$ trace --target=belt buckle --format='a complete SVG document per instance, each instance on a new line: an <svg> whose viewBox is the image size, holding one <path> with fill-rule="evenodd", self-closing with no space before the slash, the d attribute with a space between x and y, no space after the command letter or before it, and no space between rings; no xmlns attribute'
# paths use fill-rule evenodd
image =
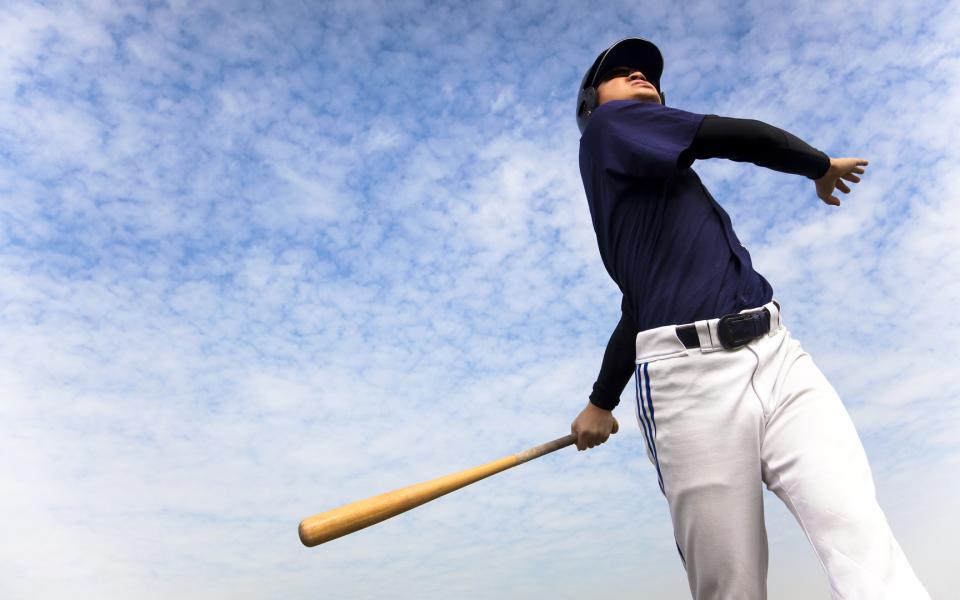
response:
<svg viewBox="0 0 960 600"><path fill-rule="evenodd" d="M752 313L742 313L725 315L719 319L718 326L718 336L722 346L726 349L735 349L745 345L757 337L755 325L747 331L740 327L741 333L739 337L735 330L735 326L741 323L753 321L763 317L761 312L754 312Z"/></svg>

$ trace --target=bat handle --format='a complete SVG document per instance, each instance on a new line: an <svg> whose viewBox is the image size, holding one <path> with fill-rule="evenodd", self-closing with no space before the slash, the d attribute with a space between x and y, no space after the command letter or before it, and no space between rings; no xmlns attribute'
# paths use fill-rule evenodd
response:
<svg viewBox="0 0 960 600"><path fill-rule="evenodd" d="M576 443L577 439L577 434L572 433L567 435L515 454L518 460L517 464L520 464Z"/></svg>

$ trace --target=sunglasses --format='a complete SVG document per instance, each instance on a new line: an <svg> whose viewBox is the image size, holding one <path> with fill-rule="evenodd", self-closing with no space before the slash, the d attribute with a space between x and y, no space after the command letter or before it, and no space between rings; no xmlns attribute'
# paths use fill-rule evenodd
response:
<svg viewBox="0 0 960 600"><path fill-rule="evenodd" d="M627 77L633 73L640 71L640 69L627 67L617 67L605 73L601 78L599 84L615 78L622 77Z"/></svg>

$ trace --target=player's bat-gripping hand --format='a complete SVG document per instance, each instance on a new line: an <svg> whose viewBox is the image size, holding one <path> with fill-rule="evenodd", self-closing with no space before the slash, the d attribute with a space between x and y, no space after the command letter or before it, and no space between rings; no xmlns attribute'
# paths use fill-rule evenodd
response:
<svg viewBox="0 0 960 600"><path fill-rule="evenodd" d="M857 174L864 174L868 160L860 158L831 158L829 168L825 175L819 179L815 180L817 195L824 203L835 206L839 206L841 202L833 193L836 188L846 194L850 193L850 189L842 180L858 183L860 179Z"/></svg>
<svg viewBox="0 0 960 600"><path fill-rule="evenodd" d="M589 402L571 424L571 433L578 435L576 444L579 451L604 443L611 434L615 434L618 430L618 424L611 411L600 408Z"/></svg>

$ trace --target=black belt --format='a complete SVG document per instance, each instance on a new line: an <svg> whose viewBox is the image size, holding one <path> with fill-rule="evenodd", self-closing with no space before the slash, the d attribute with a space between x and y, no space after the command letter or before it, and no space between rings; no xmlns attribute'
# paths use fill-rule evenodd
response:
<svg viewBox="0 0 960 600"><path fill-rule="evenodd" d="M765 308L759 312L728 314L718 319L717 330L720 343L725 349L732 349L740 347L761 336L767 334L770 330L770 312ZM676 334L686 348L691 349L701 347L695 324L676 325Z"/></svg>

